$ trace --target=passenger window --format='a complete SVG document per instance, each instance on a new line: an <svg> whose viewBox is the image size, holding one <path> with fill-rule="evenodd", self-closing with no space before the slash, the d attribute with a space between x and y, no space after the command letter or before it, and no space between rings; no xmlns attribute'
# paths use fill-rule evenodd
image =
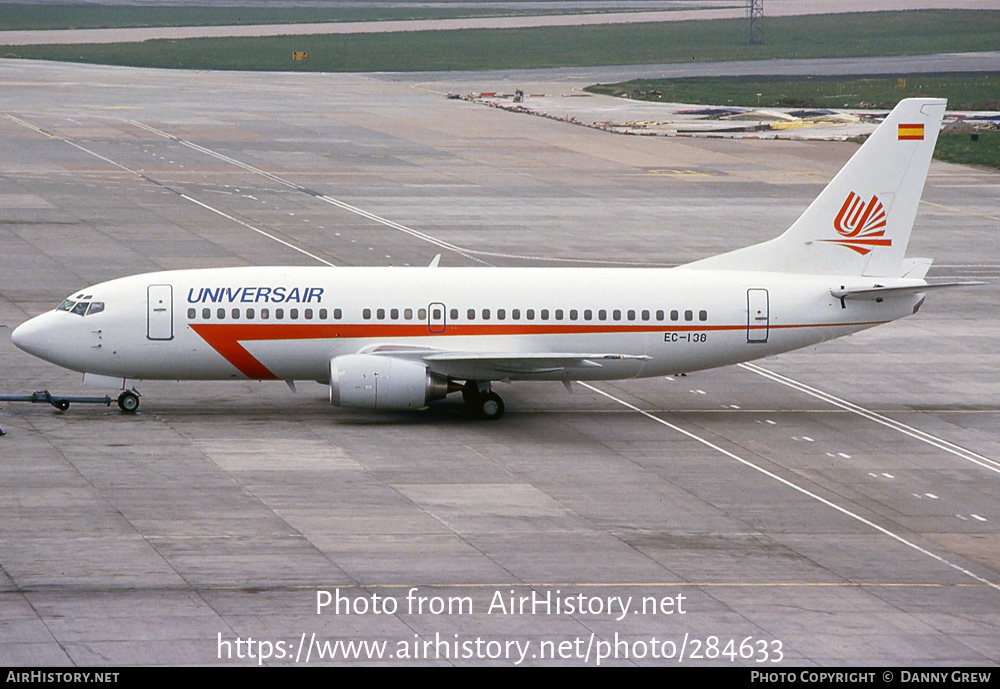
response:
<svg viewBox="0 0 1000 689"><path fill-rule="evenodd" d="M555 320L561 321L563 319L564 311L560 309L556 309L555 312Z"/></svg>
<svg viewBox="0 0 1000 689"><path fill-rule="evenodd" d="M457 320L459 317L459 313L458 309L451 309L450 312L449 316L451 320Z"/></svg>
<svg viewBox="0 0 1000 689"><path fill-rule="evenodd" d="M604 321L607 319L607 311L603 309L599 310L598 315L599 320Z"/></svg>
<svg viewBox="0 0 1000 689"><path fill-rule="evenodd" d="M425 308L420 308L418 311L418 319L424 322L427 318L427 309Z"/></svg>
<svg viewBox="0 0 1000 689"><path fill-rule="evenodd" d="M497 319L500 320L505 320L506 316L506 312L505 309L498 309L497 312Z"/></svg>
<svg viewBox="0 0 1000 689"><path fill-rule="evenodd" d="M467 319L471 321L475 320L475 310L473 309L468 309L467 312Z"/></svg>
<svg viewBox="0 0 1000 689"><path fill-rule="evenodd" d="M253 319L255 314L255 310L252 308L248 308L246 314L247 319Z"/></svg>
<svg viewBox="0 0 1000 689"><path fill-rule="evenodd" d="M240 310L237 308L233 308L231 312L232 318L235 320L240 318Z"/></svg>
<svg viewBox="0 0 1000 689"><path fill-rule="evenodd" d="M280 320L284 318L284 311L282 308L278 308L276 309L275 310L275 318Z"/></svg>
<svg viewBox="0 0 1000 689"><path fill-rule="evenodd" d="M338 320L342 318L342 309L338 308L337 308L335 309L334 310L334 319Z"/></svg>
<svg viewBox="0 0 1000 689"><path fill-rule="evenodd" d="M627 319L630 321L634 321L636 316L636 312L633 310L628 310L627 313Z"/></svg>
<svg viewBox="0 0 1000 689"><path fill-rule="evenodd" d="M483 320L489 320L490 318L490 309L483 309L482 312L482 316Z"/></svg>
<svg viewBox="0 0 1000 689"><path fill-rule="evenodd" d="M217 318L220 320L224 320L225 316L225 309L223 308L218 308L217 311Z"/></svg>
<svg viewBox="0 0 1000 689"><path fill-rule="evenodd" d="M376 318L379 320L383 320L385 319L385 315L386 313L384 308L380 308L376 310Z"/></svg>
<svg viewBox="0 0 1000 689"><path fill-rule="evenodd" d="M663 321L664 319L665 314L663 310L657 310L656 313L656 320L659 321Z"/></svg>
<svg viewBox="0 0 1000 689"><path fill-rule="evenodd" d="M613 320L617 321L621 321L622 311L617 309L613 311Z"/></svg>
<svg viewBox="0 0 1000 689"><path fill-rule="evenodd" d="M679 312L676 310L671 310L670 313L670 320L673 321L677 321L679 318Z"/></svg>
<svg viewBox="0 0 1000 689"><path fill-rule="evenodd" d="M542 309L540 313L541 320L548 320L549 318L549 310L547 309Z"/></svg>
<svg viewBox="0 0 1000 689"><path fill-rule="evenodd" d="M299 313L298 309L296 308L292 308L289 313L290 317L290 319L294 320L298 319Z"/></svg>
<svg viewBox="0 0 1000 689"><path fill-rule="evenodd" d="M513 320L520 320L521 314L520 310L518 309L513 309L511 315Z"/></svg>
<svg viewBox="0 0 1000 689"><path fill-rule="evenodd" d="M684 313L684 317L686 321L692 321L693 319L693 312L690 310L686 310Z"/></svg>
<svg viewBox="0 0 1000 689"><path fill-rule="evenodd" d="M197 312L195 308L189 308L187 312L187 317L189 320L193 320L196 316Z"/></svg>
<svg viewBox="0 0 1000 689"><path fill-rule="evenodd" d="M699 320L702 321L707 321L708 317L707 312L706 310L700 310L699 313Z"/></svg>
<svg viewBox="0 0 1000 689"><path fill-rule="evenodd" d="M269 320L270 313L268 308L262 308L261 311L260 315L261 319L265 320Z"/></svg>
<svg viewBox="0 0 1000 689"><path fill-rule="evenodd" d="M643 310L641 313L641 317L643 321L647 321L650 320L650 311L648 310Z"/></svg>
<svg viewBox="0 0 1000 689"><path fill-rule="evenodd" d="M319 311L319 318L320 320L324 320L328 319L328 310L325 308L321 308Z"/></svg>
<svg viewBox="0 0 1000 689"><path fill-rule="evenodd" d="M304 318L308 320L312 320L314 315L312 309L305 309L304 312Z"/></svg>
<svg viewBox="0 0 1000 689"><path fill-rule="evenodd" d="M394 308L390 310L390 318L393 320L398 320L399 318L399 310L398 308Z"/></svg>
<svg viewBox="0 0 1000 689"><path fill-rule="evenodd" d="M528 309L526 312L526 319L529 320L534 320L535 316L535 311L532 309Z"/></svg>
<svg viewBox="0 0 1000 689"><path fill-rule="evenodd" d="M592 320L592 310L588 309L584 311L584 320L588 321Z"/></svg>
<svg viewBox="0 0 1000 689"><path fill-rule="evenodd" d="M574 321L578 319L578 311L575 309L569 311L569 319Z"/></svg>
<svg viewBox="0 0 1000 689"><path fill-rule="evenodd" d="M202 318L206 320L210 319L211 317L211 310L208 308L203 308L202 313Z"/></svg>

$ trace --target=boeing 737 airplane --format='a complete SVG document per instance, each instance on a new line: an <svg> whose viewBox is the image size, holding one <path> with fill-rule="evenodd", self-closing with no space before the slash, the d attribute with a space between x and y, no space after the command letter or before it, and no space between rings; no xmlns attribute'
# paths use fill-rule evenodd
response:
<svg viewBox="0 0 1000 689"><path fill-rule="evenodd" d="M942 99L909 99L900 103L795 223L776 239L671 269L569 268L443 268L434 263L424 268L238 267L157 272L112 280L79 290L55 308L20 325L11 336L18 348L61 366L84 373L84 381L118 388L120 409L134 413L140 404L133 382L140 379L201 380L247 379L320 382L328 385L332 405L369 410L416 410L457 391L480 418L498 419L505 405L491 386L496 381L537 380L571 382L659 376L744 362L830 340L916 313L930 289L964 283L927 284L930 259L903 259L946 105Z"/></svg>

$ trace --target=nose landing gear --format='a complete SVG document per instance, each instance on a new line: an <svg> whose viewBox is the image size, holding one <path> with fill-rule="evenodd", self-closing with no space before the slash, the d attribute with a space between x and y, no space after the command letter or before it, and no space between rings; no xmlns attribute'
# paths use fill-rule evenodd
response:
<svg viewBox="0 0 1000 689"><path fill-rule="evenodd" d="M133 390L128 390L120 393L117 399L118 406L122 412L130 414L135 414L140 405L139 394Z"/></svg>

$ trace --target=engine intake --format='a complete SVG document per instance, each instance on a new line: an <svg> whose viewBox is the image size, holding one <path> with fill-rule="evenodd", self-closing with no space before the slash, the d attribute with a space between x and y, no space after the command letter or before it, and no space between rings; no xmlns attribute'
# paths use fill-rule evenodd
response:
<svg viewBox="0 0 1000 689"><path fill-rule="evenodd" d="M448 381L445 377L429 372L425 364L391 357L367 354L335 356L330 363L330 403L337 407L371 410L411 410L426 407L431 401L444 398L449 391Z"/></svg>

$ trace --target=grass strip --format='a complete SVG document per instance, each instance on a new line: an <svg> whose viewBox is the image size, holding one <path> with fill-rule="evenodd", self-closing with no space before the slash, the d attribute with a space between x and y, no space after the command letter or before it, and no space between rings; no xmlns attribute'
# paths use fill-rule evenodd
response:
<svg viewBox="0 0 1000 689"><path fill-rule="evenodd" d="M613 84L599 84L585 88L590 92L642 100L682 103L746 107L890 109L900 100L909 97L947 97L951 110L1000 110L1000 72L872 76L796 77L745 77L651 80L634 80Z"/></svg>
<svg viewBox="0 0 1000 689"><path fill-rule="evenodd" d="M767 45L748 46L745 20L728 20L495 30L432 31L378 34L167 40L98 45L0 46L0 55L7 57L166 68L271 71L317 71L328 72L485 70L709 61L855 57L995 50L1000 28L1000 11L960 11L932 10L807 16L767 19ZM308 51L308 62L292 62L292 51Z"/></svg>

